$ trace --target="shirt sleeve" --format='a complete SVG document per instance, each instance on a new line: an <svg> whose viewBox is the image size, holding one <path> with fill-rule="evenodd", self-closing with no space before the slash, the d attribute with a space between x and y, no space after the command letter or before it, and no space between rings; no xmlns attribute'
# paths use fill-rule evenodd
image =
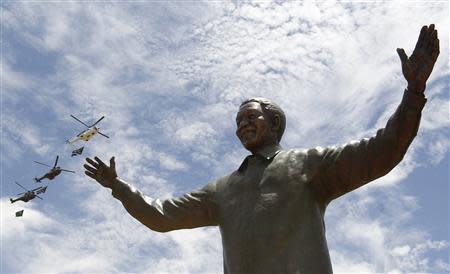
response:
<svg viewBox="0 0 450 274"><path fill-rule="evenodd" d="M418 129L422 110L426 101L425 97L421 94L410 92L406 90L401 103L386 124L385 128L379 129L374 137L354 142L349 143L340 147L318 148L308 150L307 155L307 161L315 174L312 183L319 197L326 203L371 181L385 175L397 165L403 158L414 137L416 136Z"/></svg>
<svg viewBox="0 0 450 274"><path fill-rule="evenodd" d="M152 230L160 232L165 232L174 230L216 225L218 221L216 204L214 200L215 186L214 182L209 184L197 191L186 194L179 198L167 199L166 200L154 199L146 196L131 185L120 179L117 179L112 188L112 194L116 199L120 200L125 208L133 217Z"/></svg>

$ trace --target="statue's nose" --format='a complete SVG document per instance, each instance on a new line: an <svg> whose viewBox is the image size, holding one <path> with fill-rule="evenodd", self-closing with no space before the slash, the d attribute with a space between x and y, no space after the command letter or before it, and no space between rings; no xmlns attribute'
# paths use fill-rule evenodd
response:
<svg viewBox="0 0 450 274"><path fill-rule="evenodd" d="M239 129L243 128L249 124L249 120L247 119L243 119L239 122L238 126L238 130L241 130Z"/></svg>

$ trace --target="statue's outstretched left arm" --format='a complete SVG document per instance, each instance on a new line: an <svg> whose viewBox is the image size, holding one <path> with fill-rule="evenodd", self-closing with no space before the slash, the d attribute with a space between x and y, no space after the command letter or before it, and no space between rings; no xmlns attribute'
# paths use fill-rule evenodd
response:
<svg viewBox="0 0 450 274"><path fill-rule="evenodd" d="M104 187L112 190L112 196L121 201L123 205L130 215L152 230L160 232L165 232L173 230L215 225L218 225L218 213L214 198L215 183L212 182L201 189L184 195L179 198L174 198L161 200L148 197L134 187L118 177L116 170L115 157L111 157L109 166L99 158L95 156L94 160L86 157L85 174L96 181Z"/></svg>

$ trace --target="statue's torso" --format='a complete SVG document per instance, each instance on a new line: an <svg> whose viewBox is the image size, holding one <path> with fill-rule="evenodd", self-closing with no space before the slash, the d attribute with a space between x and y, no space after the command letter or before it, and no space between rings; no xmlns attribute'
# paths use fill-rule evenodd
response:
<svg viewBox="0 0 450 274"><path fill-rule="evenodd" d="M247 159L243 166L237 171L217 182L216 197L219 207L220 220L219 224L223 241L225 273L332 273L331 266L325 238L325 229L323 223L323 217L325 206L318 201L310 183L307 172L303 167L302 158L299 151L282 151L272 159L266 159L261 156L253 156Z"/></svg>

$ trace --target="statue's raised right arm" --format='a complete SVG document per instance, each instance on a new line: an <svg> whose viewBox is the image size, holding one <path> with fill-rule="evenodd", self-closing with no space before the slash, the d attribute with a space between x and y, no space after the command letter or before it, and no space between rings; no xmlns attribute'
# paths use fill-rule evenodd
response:
<svg viewBox="0 0 450 274"><path fill-rule="evenodd" d="M409 146L417 133L420 121L421 112L426 102L424 94L426 82L430 75L439 54L439 41L433 23L428 27L423 25L417 43L412 55L408 57L403 49L397 49L401 62L403 75L407 81L408 85L404 93L402 101L383 129L378 130L376 136L352 142L339 147L317 148L311 149L302 155L308 164L307 171L316 190L317 197L326 204L332 200L386 174L396 166L403 158Z"/></svg>

